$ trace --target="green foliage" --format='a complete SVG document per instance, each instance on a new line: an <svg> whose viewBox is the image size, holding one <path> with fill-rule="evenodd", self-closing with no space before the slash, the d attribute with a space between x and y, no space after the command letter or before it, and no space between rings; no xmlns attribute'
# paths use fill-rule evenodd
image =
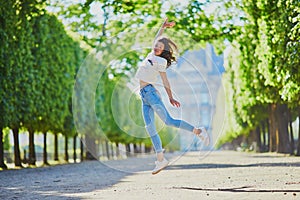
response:
<svg viewBox="0 0 300 200"><path fill-rule="evenodd" d="M235 128L237 123L239 127L237 132L241 134L248 132L256 126L263 120L268 117L268 105L274 103L288 104L290 108L295 108L299 106L299 88L300 82L298 69L299 67L299 57L294 56L299 50L299 46L295 40L295 29L299 24L299 19L295 16L299 16L299 5L299 1L288 0L286 1L271 2L261 1L243 1L240 7L246 15L246 19L240 36L236 37L232 45L233 49L229 55L226 70L225 78L231 88L227 102L228 107L233 109L234 119L227 131L227 136L224 138L234 138L236 133Z"/></svg>
<svg viewBox="0 0 300 200"><path fill-rule="evenodd" d="M13 47L16 38L15 33L15 26L11 26L14 24L17 24L17 20L14 16L16 12L13 1L7 1L1 2L0 13L0 19L1 23L0 32L0 41L1 45L0 52L0 88L1 86L0 93L0 109L1 113L7 113L7 110L12 110L14 109L13 105L10 105L11 100L9 95L10 85L10 75L11 67L15 64L15 59L12 59L15 53L12 47ZM0 127L3 128L9 125L11 115L1 114L0 117Z"/></svg>
<svg viewBox="0 0 300 200"><path fill-rule="evenodd" d="M70 127L64 127L66 119L70 119L71 115L70 103L75 74L84 55L78 43L74 41L71 37L67 35L61 22L59 22L55 16L46 14L44 1L26 0L28 1L17 2L7 1L1 5L1 15L2 23L0 29L1 41L3 44L0 49L1 63L0 62L1 77L0 81L1 93L1 104L0 108L4 115L1 115L1 127L8 127L13 128L22 126L26 128L44 132L50 130L57 131L70 130Z"/></svg>
<svg viewBox="0 0 300 200"><path fill-rule="evenodd" d="M295 56L296 52L299 52L299 41L295 41L295 28L297 28L299 21L299 5L299 1L279 1L278 3L266 4L263 2L258 3L261 15L258 21L260 41L256 52L260 61L258 68L259 71L266 80L265 84L275 87L278 95L276 101L294 102L300 100L298 99L299 89L299 74L298 70L299 66L299 58ZM269 9L271 5L273 9ZM296 8L298 4L298 10Z"/></svg>
<svg viewBox="0 0 300 200"><path fill-rule="evenodd" d="M99 79L103 73L103 69L100 60L95 52L91 52L85 59L80 68L78 69L76 77L76 82L74 86L72 101L72 110L74 121L77 131L81 134L88 135L93 138L101 137L103 136L103 132L99 126L98 120L95 115L95 102L96 99L95 92L96 91Z"/></svg>
<svg viewBox="0 0 300 200"><path fill-rule="evenodd" d="M32 56L30 52L32 37L30 37L32 29L30 26L30 22L27 20L31 15L34 9L25 3L30 3L26 1L19 4L16 2L6 2L3 6L3 16L4 25L1 32L6 39L3 46L5 47L1 53L2 59L1 67L5 76L1 85L4 93L1 98L4 103L2 108L6 118L3 122L8 122L3 126L19 127L22 121L23 113L29 112L26 106L30 101L28 94L29 83L28 78L28 70L32 64ZM20 9L23 4L26 8Z"/></svg>
<svg viewBox="0 0 300 200"><path fill-rule="evenodd" d="M71 102L71 98L75 74L82 58L78 49L80 49L79 44L72 39L67 35L61 22L59 22L55 16L47 15L43 15L35 18L35 33L36 39L33 50L35 58L36 64L33 66L36 73L37 83L34 91L36 94L34 95L36 108L39 107L37 116L39 121L39 130L42 131L52 130L64 133L74 131L72 127Z"/></svg>
<svg viewBox="0 0 300 200"><path fill-rule="evenodd" d="M129 89L124 78L120 78L116 83L112 91L110 104L111 110L112 119L117 126L120 131L117 135L109 135L113 141L117 141L125 143L135 142L138 143L144 142L144 141L148 136L145 130L142 116L141 105L141 101L139 97Z"/></svg>

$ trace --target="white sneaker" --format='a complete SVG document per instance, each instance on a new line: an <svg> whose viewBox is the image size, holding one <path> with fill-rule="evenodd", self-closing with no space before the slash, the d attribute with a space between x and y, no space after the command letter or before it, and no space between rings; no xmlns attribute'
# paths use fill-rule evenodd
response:
<svg viewBox="0 0 300 200"><path fill-rule="evenodd" d="M201 132L199 135L196 135L204 142L205 146L208 146L210 143L210 139L208 134L205 128L203 127L198 128L202 131Z"/></svg>
<svg viewBox="0 0 300 200"><path fill-rule="evenodd" d="M168 166L169 162L169 161L164 158L164 160L162 161L155 161L156 167L153 169L152 174L154 175L158 173L166 167Z"/></svg>

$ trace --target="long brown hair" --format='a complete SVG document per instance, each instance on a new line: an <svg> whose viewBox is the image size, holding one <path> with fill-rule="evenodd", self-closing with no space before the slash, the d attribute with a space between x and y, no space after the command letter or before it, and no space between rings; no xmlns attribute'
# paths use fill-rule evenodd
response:
<svg viewBox="0 0 300 200"><path fill-rule="evenodd" d="M162 53L159 56L166 59L167 61L167 67L168 67L173 63L171 62L176 62L177 60L175 56L173 56L173 52L178 52L178 50L177 46L171 39L164 37L157 39L157 42L160 42L164 44L164 49Z"/></svg>

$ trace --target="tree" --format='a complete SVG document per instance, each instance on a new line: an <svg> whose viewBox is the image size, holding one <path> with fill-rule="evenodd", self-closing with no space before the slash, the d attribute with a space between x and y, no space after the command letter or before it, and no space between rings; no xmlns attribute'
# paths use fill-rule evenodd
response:
<svg viewBox="0 0 300 200"><path fill-rule="evenodd" d="M295 6L300 5L298 1L288 0L276 3L272 2L263 2L258 1L257 5L261 11L261 15L259 20L260 42L256 52L260 61L258 67L259 71L266 81L265 85L273 87L275 91L275 97L271 99L272 106L275 110L276 128L276 137L278 141L276 148L278 152L287 153L291 153L293 150L291 146L288 131L288 104L295 106L295 101L299 107L298 95L300 90L299 85L299 77L298 73L295 73L298 67L297 62L299 65L299 58L295 57L292 53L300 49L295 44L294 38L291 38L291 34L295 27L296 23L294 23L295 17L299 15L299 11L295 10Z"/></svg>
<svg viewBox="0 0 300 200"><path fill-rule="evenodd" d="M1 46L0 51L0 89L0 113L1 111L0 120L0 132L1 130L0 139L0 168L8 168L4 163L3 129L9 125L9 120L8 115L5 114L9 107L9 102L10 96L5 94L7 94L9 88L9 84L7 83L9 79L7 76L9 73L8 66L12 67L14 61L13 59L9 59L14 52L11 47L14 42L12 37L15 33L15 29L13 25L17 23L17 18L13 17L16 12L16 10L12 1L1 2L0 13L0 42Z"/></svg>
<svg viewBox="0 0 300 200"><path fill-rule="evenodd" d="M294 64L299 63L299 59L293 56L290 52L294 52L297 45L291 45L293 50L287 53L288 48L292 41L290 36L295 27L295 23L291 23L291 19L296 15L296 10L291 8L297 4L295 1L268 2L262 1L244 1L240 8L247 14L243 31L240 36L235 39L238 43L235 47L240 51L240 63L232 74L234 77L231 84L234 89L233 98L235 103L236 115L236 119L241 119L240 124L247 124L246 128L250 124L258 125L266 116L260 114L265 113L268 105L271 135L270 146L270 150L285 153L289 153L293 151L291 147L288 132L288 105L298 106L298 97L294 99L295 95L299 89L296 85L299 85L299 79L295 78L299 75L293 73L297 70ZM264 107L265 112L256 109L256 115L251 110L252 105L258 108ZM282 92L284 88L293 88L290 94ZM287 59L293 64L286 63ZM259 116L252 119L251 116Z"/></svg>
<svg viewBox="0 0 300 200"><path fill-rule="evenodd" d="M28 112L27 102L31 101L27 98L30 86L29 87L28 79L29 69L32 64L32 55L30 51L31 37L30 37L32 29L31 30L30 22L26 19L32 15L30 15L33 8L31 5L35 5L33 1L22 1L24 2L6 3L5 10L13 12L12 16L7 16L5 31L7 31L9 49L2 54L5 58L6 63L4 63L6 79L6 83L3 88L5 92L3 98L6 103L4 103L4 112L8 122L7 126L13 130L14 142L15 166L21 166L21 160L20 156L18 132L22 122L23 122L23 114ZM26 4L31 2L32 4Z"/></svg>

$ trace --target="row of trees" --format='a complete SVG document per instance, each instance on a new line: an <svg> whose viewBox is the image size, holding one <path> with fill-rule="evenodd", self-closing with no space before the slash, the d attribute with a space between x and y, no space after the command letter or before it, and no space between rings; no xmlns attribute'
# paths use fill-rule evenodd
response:
<svg viewBox="0 0 300 200"><path fill-rule="evenodd" d="M239 35L232 44L231 51L228 56L227 71L225 78L228 88L228 111L228 115L234 118L229 129L230 135L235 138L240 135L254 135L252 140L256 141L261 151L265 150L295 154L294 134L291 124L296 118L300 116L300 73L299 71L300 61L299 57L300 47L299 43L300 39L300 12L299 10L300 2L292 0L276 1L266 1L254 0L252 1L244 1L240 6L246 18L245 23ZM298 138L297 155L300 155L300 141Z"/></svg>
<svg viewBox="0 0 300 200"><path fill-rule="evenodd" d="M57 143L57 134L61 133L68 137L72 137L76 134L72 123L71 97L75 74L86 53L80 46L80 44L70 37L66 32L62 23L53 15L47 13L45 9L45 1L41 0L27 0L25 1L1 1L0 15L1 21L0 33L1 43L0 54L1 58L0 65L0 97L1 101L0 134L0 167L6 167L3 160L3 129L8 128L12 130L14 139L14 154L15 166L21 166L21 162L18 136L20 128L29 131L29 164L35 164L34 133L43 133L46 142L47 132L51 131L56 137ZM46 144L43 150L47 153Z"/></svg>

